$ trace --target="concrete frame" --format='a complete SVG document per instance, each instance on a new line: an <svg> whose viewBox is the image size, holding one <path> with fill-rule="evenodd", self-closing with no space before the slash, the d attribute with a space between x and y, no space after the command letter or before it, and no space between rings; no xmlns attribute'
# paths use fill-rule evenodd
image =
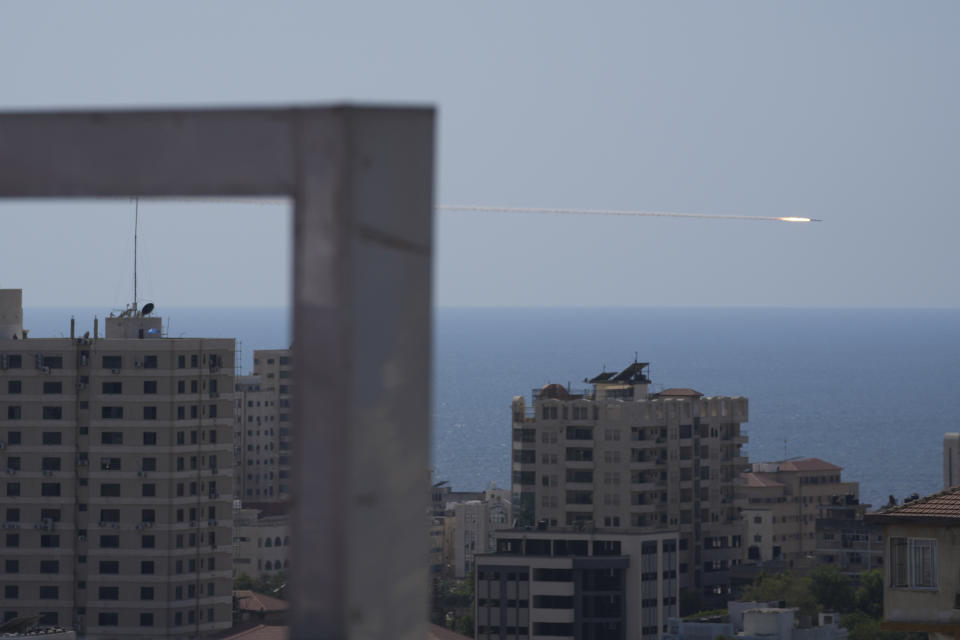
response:
<svg viewBox="0 0 960 640"><path fill-rule="evenodd" d="M335 107L283 109L26 113L0 114L0 198L270 196L290 197L294 205L294 320L296 469L293 532L291 638L423 638L426 633L427 564L426 523L429 454L433 140L433 109Z"/></svg>

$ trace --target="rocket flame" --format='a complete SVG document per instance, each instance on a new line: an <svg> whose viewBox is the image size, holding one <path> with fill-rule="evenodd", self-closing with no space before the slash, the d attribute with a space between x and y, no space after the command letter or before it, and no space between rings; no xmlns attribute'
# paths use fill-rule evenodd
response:
<svg viewBox="0 0 960 640"><path fill-rule="evenodd" d="M781 217L777 219L785 222L812 222L813 219L805 217Z"/></svg>

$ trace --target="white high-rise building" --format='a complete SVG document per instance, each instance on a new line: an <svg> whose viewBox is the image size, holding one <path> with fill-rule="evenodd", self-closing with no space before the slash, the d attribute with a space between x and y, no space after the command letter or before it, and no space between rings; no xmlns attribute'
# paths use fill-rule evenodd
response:
<svg viewBox="0 0 960 640"><path fill-rule="evenodd" d="M105 319L105 337L99 337L96 322L92 333L66 338L33 338L23 328L20 290L0 290L0 541L0 619L39 615L42 624L75 627L85 638L162 638L198 636L227 630L232 624L232 455L234 339L163 338L161 319L135 307Z"/></svg>

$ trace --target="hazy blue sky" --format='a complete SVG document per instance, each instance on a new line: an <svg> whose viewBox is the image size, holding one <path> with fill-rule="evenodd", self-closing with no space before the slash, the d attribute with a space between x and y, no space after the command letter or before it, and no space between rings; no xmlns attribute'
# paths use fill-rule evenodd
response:
<svg viewBox="0 0 960 640"><path fill-rule="evenodd" d="M562 2L555 0L515 2L234 2L120 2L0 3L0 109L359 102L433 104L439 108L437 198L438 203L636 209L753 215L807 215L827 220L819 225L644 219L438 214L436 300L440 305L800 306L958 307L960 148L960 5L954 2ZM142 204L142 269L144 294L165 306L285 303L289 227L280 206ZM121 306L130 296L131 202L0 203L0 287L24 287L27 305Z"/></svg>

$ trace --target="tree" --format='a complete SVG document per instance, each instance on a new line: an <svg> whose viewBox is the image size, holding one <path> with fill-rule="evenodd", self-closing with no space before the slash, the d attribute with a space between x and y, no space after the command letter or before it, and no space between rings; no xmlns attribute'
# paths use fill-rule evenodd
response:
<svg viewBox="0 0 960 640"><path fill-rule="evenodd" d="M878 569L861 573L860 580L860 585L855 592L856 606L857 610L862 612L875 619L881 619L883 612L883 571Z"/></svg>
<svg viewBox="0 0 960 640"><path fill-rule="evenodd" d="M856 600L854 591L849 578L833 566L820 566L810 574L810 585L811 593L821 610L848 613L853 611Z"/></svg>
<svg viewBox="0 0 960 640"><path fill-rule="evenodd" d="M812 592L811 583L811 578L786 571L774 574L761 573L752 585L746 587L740 599L750 601L784 601L788 607L795 607L799 609L801 614L814 615L818 612L818 603Z"/></svg>

